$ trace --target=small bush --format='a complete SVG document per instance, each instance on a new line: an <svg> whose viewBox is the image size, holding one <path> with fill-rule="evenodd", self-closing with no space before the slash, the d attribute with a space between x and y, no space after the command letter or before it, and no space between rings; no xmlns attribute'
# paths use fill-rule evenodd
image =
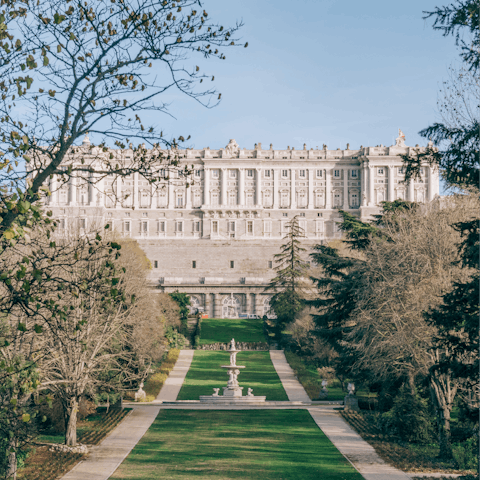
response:
<svg viewBox="0 0 480 480"><path fill-rule="evenodd" d="M389 411L382 414L378 417L378 427L385 433L391 435L397 435L401 440L413 443L418 443L427 442L432 438L433 428L432 420L428 411L427 401L419 396L418 392L413 393L404 384L400 389L393 403L393 407Z"/></svg>
<svg viewBox="0 0 480 480"><path fill-rule="evenodd" d="M475 436L468 439L464 442L455 444L452 445L453 456L457 464L459 469L464 470L476 470L478 467L478 438L479 437Z"/></svg>

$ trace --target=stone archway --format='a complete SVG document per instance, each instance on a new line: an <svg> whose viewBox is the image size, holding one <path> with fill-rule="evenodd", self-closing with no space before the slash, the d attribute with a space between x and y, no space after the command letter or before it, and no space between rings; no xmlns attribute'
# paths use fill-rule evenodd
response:
<svg viewBox="0 0 480 480"><path fill-rule="evenodd" d="M238 318L239 314L241 311L241 302L237 297L232 294L228 296L223 300L222 305L222 318Z"/></svg>
<svg viewBox="0 0 480 480"><path fill-rule="evenodd" d="M197 313L201 305L199 299L195 296L190 295L190 306L189 308L191 313L195 314L196 313Z"/></svg>
<svg viewBox="0 0 480 480"><path fill-rule="evenodd" d="M270 304L271 296L266 296L263 301L263 308L262 317L263 315L270 316L274 316L274 312L269 310L271 309Z"/></svg>

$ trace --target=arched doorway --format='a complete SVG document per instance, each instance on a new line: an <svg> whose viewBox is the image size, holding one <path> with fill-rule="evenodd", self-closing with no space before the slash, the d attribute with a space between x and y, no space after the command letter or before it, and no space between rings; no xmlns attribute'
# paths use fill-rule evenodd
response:
<svg viewBox="0 0 480 480"><path fill-rule="evenodd" d="M262 315L265 315L270 318L276 318L276 317L273 311L270 310L270 301L272 297L271 296L267 296L264 298L263 305L263 311Z"/></svg>
<svg viewBox="0 0 480 480"><path fill-rule="evenodd" d="M198 298L194 296L190 296L190 304L189 308L191 313L194 314L196 314L199 310L200 306L200 302Z"/></svg>
<svg viewBox="0 0 480 480"><path fill-rule="evenodd" d="M238 298L232 294L223 300L222 309L222 318L238 318L241 308L241 304Z"/></svg>

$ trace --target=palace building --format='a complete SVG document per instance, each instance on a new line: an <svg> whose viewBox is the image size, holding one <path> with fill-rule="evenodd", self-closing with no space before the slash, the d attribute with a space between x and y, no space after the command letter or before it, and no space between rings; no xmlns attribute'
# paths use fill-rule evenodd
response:
<svg viewBox="0 0 480 480"><path fill-rule="evenodd" d="M77 178L56 189L54 178L51 186L52 194L46 202L63 229L87 230L92 222L110 224L114 230L137 240L153 266L150 275L151 285L163 292L182 291L188 293L194 306L202 308L211 316L229 317L244 313L262 315L268 311L269 295L264 293L265 286L274 275L274 255L278 252L289 220L297 214L305 233L304 246L308 248L341 236L337 226L340 208L364 220L380 211L381 202L402 199L418 202L430 202L439 192L439 176L437 170L427 165L422 167L421 178L406 184L400 154L411 154L425 147L407 147L401 130L394 146L364 147L329 150L325 144L322 149L274 150L271 144L267 150L258 143L253 150L241 148L233 139L222 149L189 149L176 151L180 161L192 169L191 179L176 171L161 188L155 188L138 173L117 181L105 177L95 185L82 182ZM92 150L87 137L79 151L101 158L102 150ZM132 150L112 150L120 162L132 158Z"/></svg>

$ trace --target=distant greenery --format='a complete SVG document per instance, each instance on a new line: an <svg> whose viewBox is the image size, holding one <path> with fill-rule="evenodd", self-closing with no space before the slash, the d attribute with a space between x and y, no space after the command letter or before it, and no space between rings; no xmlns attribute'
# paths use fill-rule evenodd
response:
<svg viewBox="0 0 480 480"><path fill-rule="evenodd" d="M317 367L299 356L295 353L289 351L285 351L285 355L289 364L294 371L296 376L306 391L311 400L317 400L321 389L321 383L323 379L319 374ZM343 400L346 394L346 392L342 389L341 382L336 378L334 379L328 379L328 396L327 400ZM356 393L360 400L365 400L368 404L367 400L376 397L376 393L370 393L360 388Z"/></svg>
<svg viewBox="0 0 480 480"><path fill-rule="evenodd" d="M256 319L215 319L209 318L201 320L201 331L199 343L201 345L216 343L225 343L231 341L232 338L239 342L265 342L266 340L263 333L262 320Z"/></svg>
<svg viewBox="0 0 480 480"><path fill-rule="evenodd" d="M229 364L229 353L222 351L206 351L200 350L195 352L192 364L177 398L179 400L198 400L200 395L211 395L214 388L225 387L228 380L227 370L219 367ZM265 395L268 401L287 401L288 398L270 359L269 352L254 352L250 351L237 353L237 364L246 366L241 372L238 378L240 386L244 387L243 393L246 394L248 388L253 388L253 395L260 396Z"/></svg>
<svg viewBox="0 0 480 480"><path fill-rule="evenodd" d="M190 297L185 293L179 292L178 290L169 294L169 296L177 303L180 308L181 325L182 325L180 334L181 332L184 336L187 332L188 328L188 317L189 311L188 307L190 304Z"/></svg>
<svg viewBox="0 0 480 480"><path fill-rule="evenodd" d="M162 410L150 428L123 463L109 479L114 480L149 480L153 478L166 478L178 480L236 479L263 480L318 480L359 480L363 478L338 451L317 426L306 410L274 410L220 411Z"/></svg>

